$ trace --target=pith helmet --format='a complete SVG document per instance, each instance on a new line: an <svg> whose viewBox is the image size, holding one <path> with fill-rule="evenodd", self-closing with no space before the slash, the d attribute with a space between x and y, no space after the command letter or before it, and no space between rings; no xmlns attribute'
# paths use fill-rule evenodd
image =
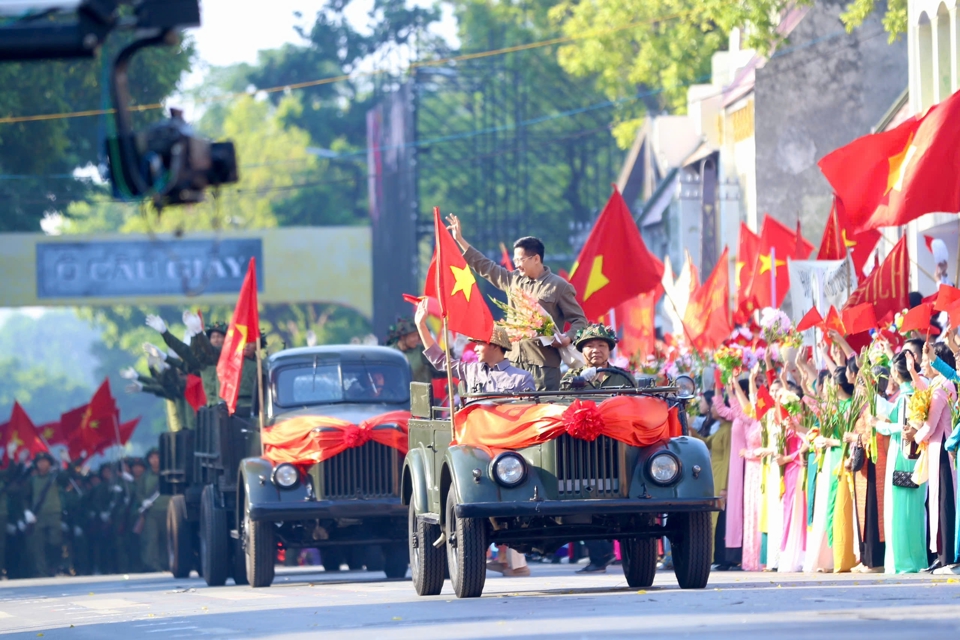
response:
<svg viewBox="0 0 960 640"><path fill-rule="evenodd" d="M488 344L499 346L505 351L511 351L512 345L507 330L502 326L498 325L494 325L494 329ZM474 340L475 343L478 340Z"/></svg>
<svg viewBox="0 0 960 640"><path fill-rule="evenodd" d="M583 345L590 340L599 339L606 341L612 350L618 342L616 335L613 331L602 324L597 323L589 325L579 330L574 339L574 343L578 351L582 351Z"/></svg>
<svg viewBox="0 0 960 640"><path fill-rule="evenodd" d="M412 333L418 333L417 326L412 318L406 317L404 318L398 318L397 322L388 328L386 343L389 346L395 344L400 341L403 337Z"/></svg>
<svg viewBox="0 0 960 640"><path fill-rule="evenodd" d="M222 322L217 322L213 323L206 324L205 331L208 337L210 337L212 333L219 333L225 336L228 328L226 324Z"/></svg>

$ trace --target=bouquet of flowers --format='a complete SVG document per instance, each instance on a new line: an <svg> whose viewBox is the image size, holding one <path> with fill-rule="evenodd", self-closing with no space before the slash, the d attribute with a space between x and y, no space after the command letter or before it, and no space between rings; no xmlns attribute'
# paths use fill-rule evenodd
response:
<svg viewBox="0 0 960 640"><path fill-rule="evenodd" d="M728 383L732 376L736 377L744 369L744 350L737 347L721 346L714 354L714 359L721 373L722 380L724 384Z"/></svg>
<svg viewBox="0 0 960 640"><path fill-rule="evenodd" d="M789 339L794 340L791 334L795 334L792 323L787 315L781 309L768 308L762 310L760 323L764 340L769 344L777 342L784 342Z"/></svg>
<svg viewBox="0 0 960 640"><path fill-rule="evenodd" d="M663 368L664 364L663 360L652 354L645 355L645 359L639 352L632 355L630 366L634 371L646 376L657 376Z"/></svg>
<svg viewBox="0 0 960 640"><path fill-rule="evenodd" d="M787 388L781 388L777 395L776 400L789 416L798 416L802 410L801 398Z"/></svg>
<svg viewBox="0 0 960 640"><path fill-rule="evenodd" d="M514 286L508 293L509 305L493 299L494 304L504 312L504 319L496 323L505 329L509 338L512 343L530 339L537 339L545 346L552 344L560 331L553 319L532 295ZM571 344L559 349L562 360L570 367L583 366L583 361L580 355Z"/></svg>
<svg viewBox="0 0 960 640"><path fill-rule="evenodd" d="M932 398L932 392L930 388L923 390L917 390L909 399L907 405L907 419L910 424L919 425L926 421L928 417Z"/></svg>

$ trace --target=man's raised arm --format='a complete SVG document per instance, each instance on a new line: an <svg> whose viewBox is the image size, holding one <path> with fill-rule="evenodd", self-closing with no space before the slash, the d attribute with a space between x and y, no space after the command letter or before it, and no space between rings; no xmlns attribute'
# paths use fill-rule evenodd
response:
<svg viewBox="0 0 960 640"><path fill-rule="evenodd" d="M450 213L447 217L448 228L463 252L464 258L468 265L482 277L486 279L499 289L508 292L513 282L513 272L496 263L471 246L463 237L461 223L456 215Z"/></svg>

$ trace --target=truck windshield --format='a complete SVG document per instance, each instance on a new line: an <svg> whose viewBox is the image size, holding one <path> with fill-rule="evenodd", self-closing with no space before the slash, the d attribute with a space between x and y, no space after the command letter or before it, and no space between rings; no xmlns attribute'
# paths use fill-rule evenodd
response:
<svg viewBox="0 0 960 640"><path fill-rule="evenodd" d="M281 369L276 376L276 404L283 407L290 407L344 402L399 403L409 401L409 376L407 371L392 364L367 361L356 363L328 362L310 363Z"/></svg>

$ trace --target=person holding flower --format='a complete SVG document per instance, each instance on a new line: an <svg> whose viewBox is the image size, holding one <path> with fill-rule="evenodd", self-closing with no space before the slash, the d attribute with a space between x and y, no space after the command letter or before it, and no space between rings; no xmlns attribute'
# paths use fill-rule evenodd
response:
<svg viewBox="0 0 960 640"><path fill-rule="evenodd" d="M807 449L800 423L800 416L804 410L801 398L803 393L796 384L791 383L790 387L783 387L775 398L785 416L781 421L784 449L777 457L777 462L781 469L784 491L782 507L782 536L778 568L779 572L798 572L802 570L806 550L807 508L802 470Z"/></svg>
<svg viewBox="0 0 960 640"><path fill-rule="evenodd" d="M925 502L926 494L911 480L917 460L909 458L909 442L904 438L908 400L914 393L912 372L919 372L913 353L906 349L894 357L893 372L900 385L900 392L893 403L882 403L878 398L877 415L874 419L874 427L879 433L890 437L884 492L885 574L916 573L927 567Z"/></svg>
<svg viewBox="0 0 960 640"><path fill-rule="evenodd" d="M552 343L546 345L537 337L527 338L514 343L509 355L512 364L531 373L538 390L559 390L561 377L560 370L561 358L559 348L569 346L580 329L586 327L587 321L581 306L577 301L574 287L543 264L544 254L544 245L539 239L532 237L519 238L514 244L514 262L516 269L512 272L493 261L471 246L463 237L462 225L457 216L450 214L447 218L448 228L463 252L464 259L472 269L499 289L506 292L518 289L532 296L551 318L557 329L557 333ZM563 329L568 323L570 328L563 334Z"/></svg>

